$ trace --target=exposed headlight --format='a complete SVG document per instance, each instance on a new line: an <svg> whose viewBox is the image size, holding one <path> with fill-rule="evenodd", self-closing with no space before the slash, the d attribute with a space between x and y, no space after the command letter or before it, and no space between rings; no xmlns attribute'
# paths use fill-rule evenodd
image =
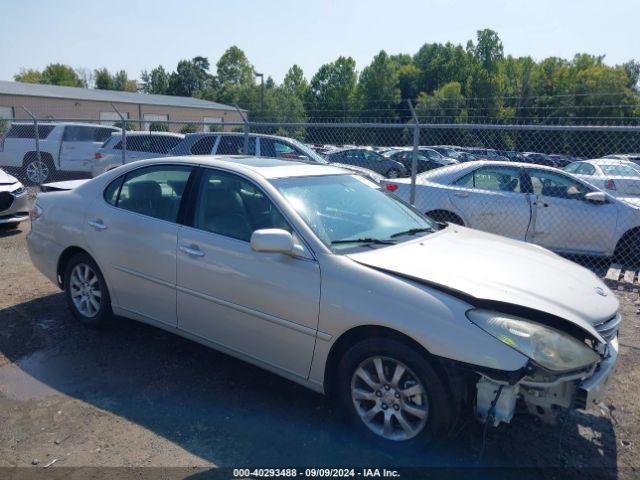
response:
<svg viewBox="0 0 640 480"><path fill-rule="evenodd" d="M476 325L505 344L525 355L542 367L555 372L561 372L580 369L591 365L600 359L599 355L583 343L571 336L553 328L534 322L510 315L492 311L477 309L467 311L467 317Z"/></svg>
<svg viewBox="0 0 640 480"><path fill-rule="evenodd" d="M10 193L15 197L17 197L22 195L26 193L26 189L24 186L20 185L17 189L14 190Z"/></svg>

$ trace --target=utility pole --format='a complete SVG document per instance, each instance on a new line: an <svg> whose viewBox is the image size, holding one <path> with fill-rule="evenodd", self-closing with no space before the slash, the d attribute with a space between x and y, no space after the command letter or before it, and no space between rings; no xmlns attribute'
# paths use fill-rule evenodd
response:
<svg viewBox="0 0 640 480"><path fill-rule="evenodd" d="M264 120L264 75L263 73L259 73L254 71L254 76L256 77L260 77L261 81L260 103L260 106L261 120Z"/></svg>

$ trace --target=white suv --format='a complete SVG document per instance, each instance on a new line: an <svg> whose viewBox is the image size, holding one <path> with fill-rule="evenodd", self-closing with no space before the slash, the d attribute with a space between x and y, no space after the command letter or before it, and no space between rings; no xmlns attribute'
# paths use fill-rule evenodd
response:
<svg viewBox="0 0 640 480"><path fill-rule="evenodd" d="M40 155L40 162L36 153L35 130L33 123L27 122L14 122L0 143L0 166L23 170L19 171L30 182L38 184L54 178L57 171L87 173L91 172L96 150L114 133L121 130L114 127L83 123L53 122L39 123L38 128Z"/></svg>

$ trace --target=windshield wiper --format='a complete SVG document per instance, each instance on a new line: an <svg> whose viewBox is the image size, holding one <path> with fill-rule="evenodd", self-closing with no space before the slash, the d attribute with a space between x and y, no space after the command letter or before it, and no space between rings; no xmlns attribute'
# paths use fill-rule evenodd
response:
<svg viewBox="0 0 640 480"><path fill-rule="evenodd" d="M392 238L398 237L404 235L414 235L418 233L427 232L432 232L436 231L433 228L429 227L424 227L420 228L414 228L399 232L395 233L389 236Z"/></svg>
<svg viewBox="0 0 640 480"><path fill-rule="evenodd" d="M396 243L395 241L368 237L362 237L364 238L345 239L335 240L331 242L332 246L334 244L359 243L380 244L391 245Z"/></svg>

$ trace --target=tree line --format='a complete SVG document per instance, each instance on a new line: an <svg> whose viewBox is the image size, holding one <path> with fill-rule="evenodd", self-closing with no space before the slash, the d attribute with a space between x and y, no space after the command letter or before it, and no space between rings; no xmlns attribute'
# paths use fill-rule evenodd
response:
<svg viewBox="0 0 640 480"><path fill-rule="evenodd" d="M172 72L161 66L142 71L139 79L130 79L124 70L113 73L104 68L91 71L52 63L43 70L23 70L14 77L18 81L195 97L227 104L235 104L248 110L252 120L275 122L409 122L413 117L408 101L415 107L415 113L421 123L484 123L488 122L538 124L631 123L640 117L640 63L634 60L613 67L604 63L604 56L577 54L571 59L551 57L536 61L531 56L519 57L505 55L501 40L495 31L484 29L464 46L450 43L426 43L414 54L389 55L383 49L359 72L352 57L341 56L334 61L323 65L308 80L299 65L292 65L280 84L266 76L263 86L258 80L253 66L243 51L235 45L226 50L214 65L204 56L181 60Z"/></svg>

